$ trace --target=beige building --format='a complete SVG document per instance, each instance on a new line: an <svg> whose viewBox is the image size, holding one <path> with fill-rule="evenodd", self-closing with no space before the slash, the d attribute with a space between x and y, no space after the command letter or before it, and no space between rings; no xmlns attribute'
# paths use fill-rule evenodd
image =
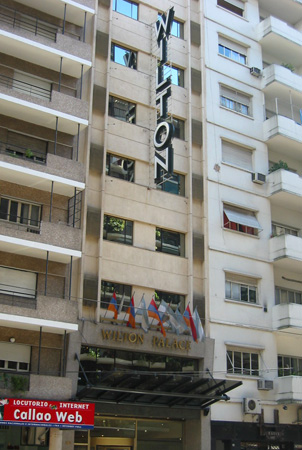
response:
<svg viewBox="0 0 302 450"><path fill-rule="evenodd" d="M34 421L12 424L0 420L0 448L67 450L188 450L270 448L289 450L301 446L302 353L300 348L301 268L301 82L302 4L298 0L181 0L142 1L120 0L1 0L0 5L0 303L0 397L11 401L17 398L51 402L71 402L85 409L87 402L95 408L94 430L81 425L62 429ZM195 343L188 331L178 333L174 320L187 308L198 311L207 337ZM152 298L158 306L169 305L170 318L165 324L166 336L162 335L155 319L151 319L148 333L145 329L144 302L148 308ZM131 297L136 315L136 329L127 326ZM109 310L116 300L116 316Z"/></svg>

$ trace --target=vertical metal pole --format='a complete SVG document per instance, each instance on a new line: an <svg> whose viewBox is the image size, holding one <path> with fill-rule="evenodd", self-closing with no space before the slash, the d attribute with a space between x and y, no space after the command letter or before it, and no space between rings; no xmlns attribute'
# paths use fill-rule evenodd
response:
<svg viewBox="0 0 302 450"><path fill-rule="evenodd" d="M54 155L56 155L57 142L58 126L58 117L56 117L56 125L55 134L54 149Z"/></svg>
<svg viewBox="0 0 302 450"><path fill-rule="evenodd" d="M38 362L37 373L40 374L40 365L41 353L41 349L42 333L42 327L40 326L39 342L38 357Z"/></svg>
<svg viewBox="0 0 302 450"><path fill-rule="evenodd" d="M63 57L61 57L60 60L60 68L59 77L58 92L62 91L61 90L61 83L62 69L62 65Z"/></svg>
<svg viewBox="0 0 302 450"><path fill-rule="evenodd" d="M66 374L66 350L67 334L65 329L64 333L63 344L62 365L61 376L63 376L63 378Z"/></svg>
<svg viewBox="0 0 302 450"><path fill-rule="evenodd" d="M292 95L290 90L289 92L290 100L290 104L291 110L292 120L296 120L294 118L294 113L292 99Z"/></svg>
<svg viewBox="0 0 302 450"><path fill-rule="evenodd" d="M64 11L64 15L63 24L62 33L64 36L65 32L65 28L66 16L66 10L67 6L65 2Z"/></svg>
<svg viewBox="0 0 302 450"><path fill-rule="evenodd" d="M79 149L79 145L80 129L80 124L78 124L78 128L77 141L77 148L76 157L76 161L78 161Z"/></svg>
<svg viewBox="0 0 302 450"><path fill-rule="evenodd" d="M276 115L278 115L278 98L275 98L276 111Z"/></svg>
<svg viewBox="0 0 302 450"><path fill-rule="evenodd" d="M49 251L47 251L46 256L47 256L46 259L46 264L45 281L45 287L44 294L46 297L47 293L47 287L48 275L48 271L49 255Z"/></svg>
<svg viewBox="0 0 302 450"><path fill-rule="evenodd" d="M84 21L83 34L83 42L85 42L86 34L86 26L87 16L87 12L85 11Z"/></svg>
<svg viewBox="0 0 302 450"><path fill-rule="evenodd" d="M53 199L53 195L54 181L52 181L51 184L51 188L50 203L49 221L51 224L52 218L52 209Z"/></svg>
<svg viewBox="0 0 302 450"><path fill-rule="evenodd" d="M73 227L75 227L75 221L76 205L76 199L77 191L75 187L74 192L74 198L73 213Z"/></svg>
<svg viewBox="0 0 302 450"><path fill-rule="evenodd" d="M69 281L69 300L71 299L71 295L72 279L72 268L73 262L73 258L71 255L70 266Z"/></svg>
<svg viewBox="0 0 302 450"><path fill-rule="evenodd" d="M80 94L79 98L82 99L82 95L83 79L83 63L81 66L81 71L80 86Z"/></svg>

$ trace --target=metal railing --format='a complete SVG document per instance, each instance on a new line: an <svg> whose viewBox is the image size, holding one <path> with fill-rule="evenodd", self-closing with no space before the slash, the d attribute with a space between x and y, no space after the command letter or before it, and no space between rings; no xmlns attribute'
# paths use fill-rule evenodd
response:
<svg viewBox="0 0 302 450"><path fill-rule="evenodd" d="M280 100L278 97L274 99L270 99L270 106L265 109L265 120L269 119L274 116L279 115L290 119L294 121L299 125L302 125L302 104L299 106L292 103L291 99L287 101Z"/></svg>
<svg viewBox="0 0 302 450"><path fill-rule="evenodd" d="M15 79L15 78L0 74L0 85L4 86L4 87L28 94L28 95L43 99L51 100L51 84L49 89L43 88L39 86Z"/></svg>
<svg viewBox="0 0 302 450"><path fill-rule="evenodd" d="M0 141L0 153L8 155L18 159L22 159L27 160L40 164L47 164L47 154L55 154L54 152L46 150L45 152L41 152L37 150L31 149L29 146L25 147L11 143L7 142ZM56 143L56 155L68 159L73 160L73 148L65 144ZM50 144L54 144L50 141L44 142L48 148Z"/></svg>

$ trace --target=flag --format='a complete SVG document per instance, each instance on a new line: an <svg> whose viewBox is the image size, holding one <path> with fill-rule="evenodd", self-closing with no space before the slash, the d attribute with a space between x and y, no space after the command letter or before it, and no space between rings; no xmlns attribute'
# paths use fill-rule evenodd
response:
<svg viewBox="0 0 302 450"><path fill-rule="evenodd" d="M117 319L118 315L117 301L115 292L114 291L111 299L107 310L110 311L112 311L114 314L114 319Z"/></svg>
<svg viewBox="0 0 302 450"><path fill-rule="evenodd" d="M170 314L170 322L173 326L177 335L183 334L184 332L188 330L188 328L184 319L178 308L178 306L175 312L175 313L172 311L173 314Z"/></svg>
<svg viewBox="0 0 302 450"><path fill-rule="evenodd" d="M158 320L159 324L161 327L161 332L164 336L165 338L166 334L161 318L155 302L153 298L152 299L148 308L148 316Z"/></svg>
<svg viewBox="0 0 302 450"><path fill-rule="evenodd" d="M120 314L122 310L124 303L125 298L125 294L123 292L123 294L118 310L118 314Z"/></svg>
<svg viewBox="0 0 302 450"><path fill-rule="evenodd" d="M142 316L141 325L142 329L146 332L148 332L149 326L150 326L149 321L145 300L143 295L140 303L138 308L136 312L136 315L140 315Z"/></svg>
<svg viewBox="0 0 302 450"><path fill-rule="evenodd" d="M127 324L128 327L136 328L135 325L135 314L134 301L134 297L132 296L131 298L130 305L127 311L127 314L129 314L129 318Z"/></svg>
<svg viewBox="0 0 302 450"><path fill-rule="evenodd" d="M205 338L205 336L202 324L198 313L197 308L195 308L195 310L193 314L193 320L195 325L197 336L197 341L200 342L204 340Z"/></svg>
<svg viewBox="0 0 302 450"><path fill-rule="evenodd" d="M194 341L197 342L197 334L195 324L193 320L189 305L189 303L183 315L183 317L187 325L191 330Z"/></svg>
<svg viewBox="0 0 302 450"><path fill-rule="evenodd" d="M169 317L168 311L169 305L163 300L162 299L159 307L158 310L161 320L163 323L167 321L168 321Z"/></svg>

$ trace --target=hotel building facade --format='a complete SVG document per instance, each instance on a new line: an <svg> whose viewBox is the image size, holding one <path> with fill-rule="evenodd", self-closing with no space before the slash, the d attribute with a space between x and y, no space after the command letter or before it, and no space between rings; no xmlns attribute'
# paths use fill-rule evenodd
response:
<svg viewBox="0 0 302 450"><path fill-rule="evenodd" d="M0 449L101 450L166 450L293 449L302 446L302 352L301 347L302 269L301 212L302 84L301 80L302 2L297 0L154 0L150 2L121 0L1 0L0 5L0 115L0 396L12 405L15 399L44 401L56 408L56 401L74 408L93 403L95 410L93 430L80 426L52 427L29 420L14 425L4 421L0 427ZM173 311L198 310L206 337L197 343L187 334L178 334L169 329L165 338L153 321L148 332L143 330L142 298L148 307L152 297L158 306L164 301ZM173 128L157 131L163 122L174 126L170 149L157 152ZM126 327L131 297L135 304L137 328ZM115 292L118 311L117 320L107 308ZM69 415L70 421L77 422L77 415Z"/></svg>

